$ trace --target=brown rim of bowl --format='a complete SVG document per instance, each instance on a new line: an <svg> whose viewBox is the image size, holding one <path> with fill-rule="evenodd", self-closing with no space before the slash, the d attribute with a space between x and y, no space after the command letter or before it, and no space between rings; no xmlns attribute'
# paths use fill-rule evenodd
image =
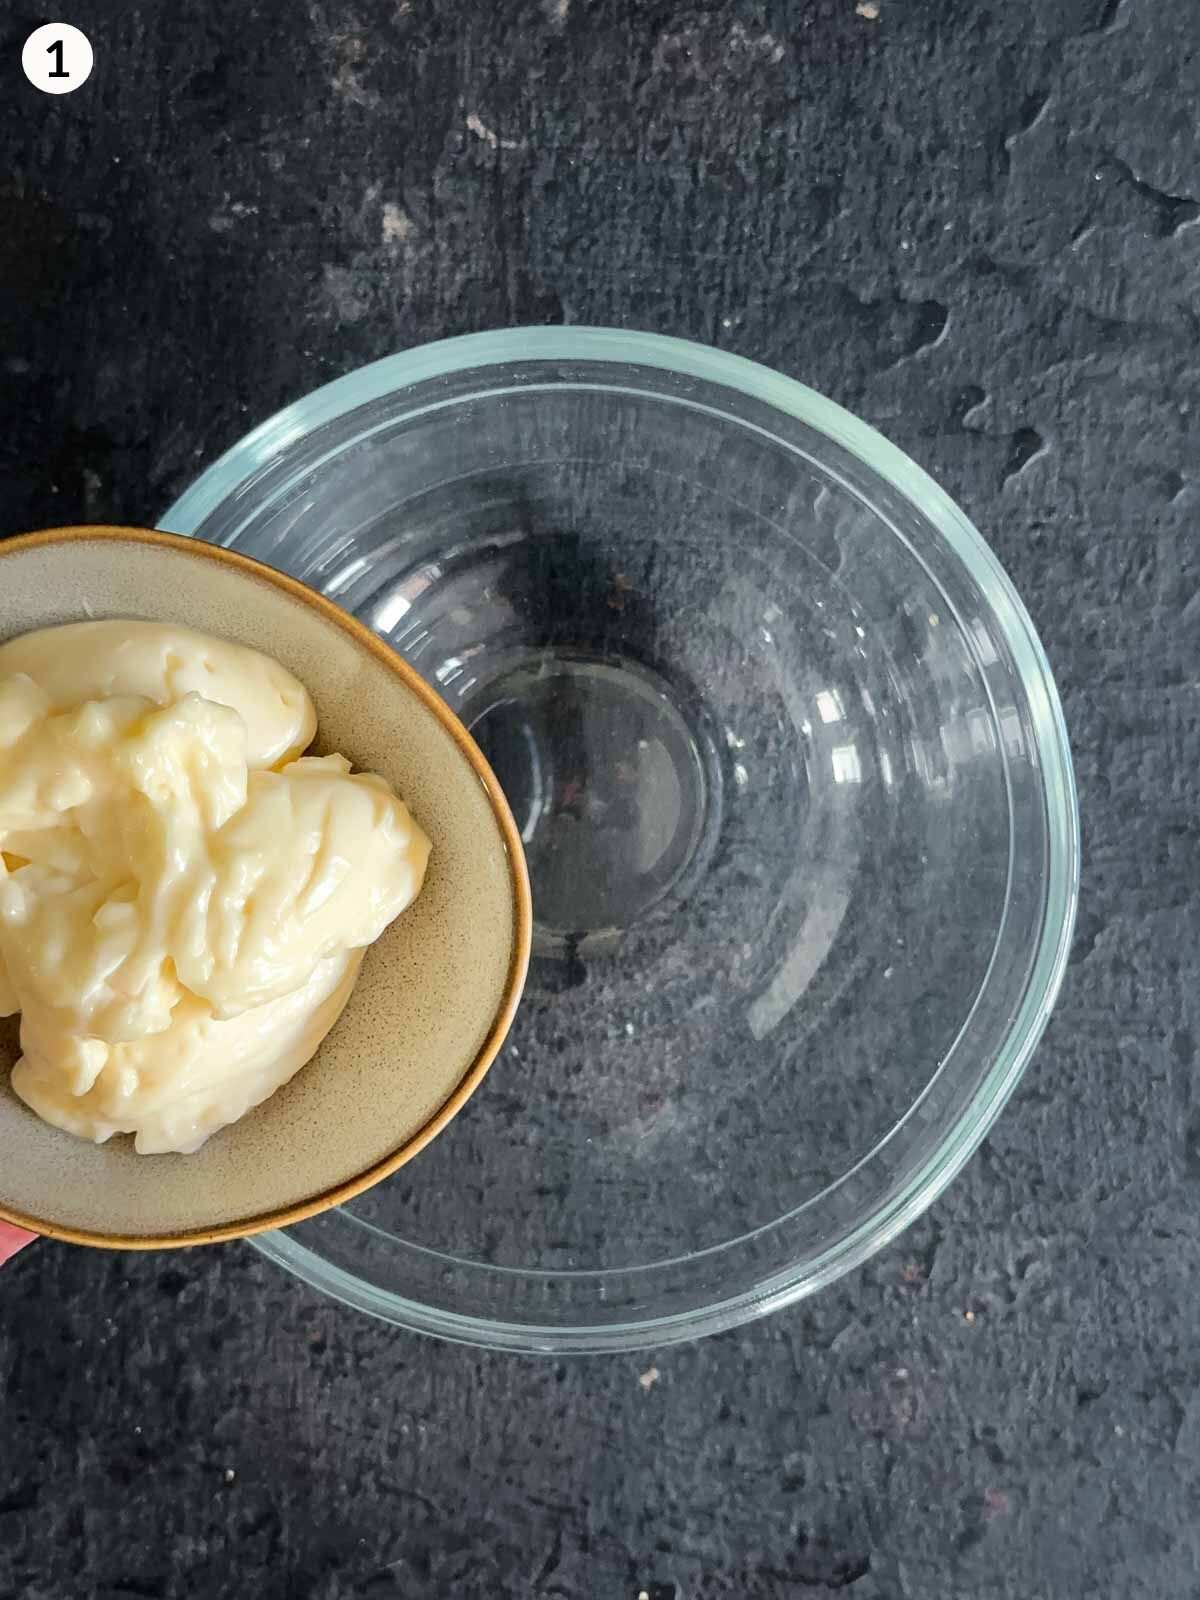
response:
<svg viewBox="0 0 1200 1600"><path fill-rule="evenodd" d="M399 1149L347 1181L300 1203L215 1228L187 1230L171 1234L126 1236L91 1232L52 1224L0 1205L0 1219L53 1239L108 1249L152 1250L222 1242L294 1224L347 1201L398 1170L427 1145L449 1123L482 1082L509 1031L526 980L532 942L532 902L528 872L520 836L504 794L487 761L462 723L410 665L361 622L324 597L291 577L239 553L192 538L156 530L100 525L46 530L0 539L0 560L24 550L71 542L128 542L167 547L196 558L222 564L272 586L309 607L378 658L429 709L455 741L485 789L505 843L511 873L515 918L514 950L501 1004L484 1044L451 1095L418 1132Z"/></svg>

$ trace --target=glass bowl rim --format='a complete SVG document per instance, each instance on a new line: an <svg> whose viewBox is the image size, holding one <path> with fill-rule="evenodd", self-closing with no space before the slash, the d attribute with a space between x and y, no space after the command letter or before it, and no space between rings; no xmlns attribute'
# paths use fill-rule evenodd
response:
<svg viewBox="0 0 1200 1600"><path fill-rule="evenodd" d="M633 365L719 385L766 404L834 441L924 514L983 593L1010 648L1033 717L1047 826L1045 905L1038 950L1012 1024L975 1095L923 1165L909 1172L897 1196L832 1245L729 1297L658 1317L604 1324L537 1324L470 1316L412 1300L344 1270L281 1231L251 1240L262 1253L342 1303L408 1329L485 1347L548 1353L611 1351L658 1347L724 1330L794 1302L837 1279L885 1246L932 1204L978 1147L1014 1090L1043 1032L1063 980L1072 940L1080 879L1080 832L1077 796L1065 721L1050 667L1027 610L997 558L960 508L923 469L866 423L814 390L752 360L686 340L651 333L575 326L519 327L443 339L379 359L318 388L265 420L210 465L163 514L158 527L193 535L211 513L252 476L315 430L368 404L429 381L478 369L536 361ZM890 1133L859 1164L873 1162L891 1138ZM510 1269L523 1276L547 1276L532 1269ZM595 1276L591 1273L551 1273L552 1277ZM473 1265L445 1255L446 1263Z"/></svg>

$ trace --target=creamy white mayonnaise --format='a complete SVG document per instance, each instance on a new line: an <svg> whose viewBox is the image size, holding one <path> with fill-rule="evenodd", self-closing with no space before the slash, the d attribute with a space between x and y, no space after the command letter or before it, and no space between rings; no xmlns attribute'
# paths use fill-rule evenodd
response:
<svg viewBox="0 0 1200 1600"><path fill-rule="evenodd" d="M0 645L0 1016L21 1012L21 1053L12 1086L32 1109L59 1128L97 1141L132 1132L138 1152L190 1151L274 1092L311 1057L347 1002L366 946L415 898L423 882L430 842L384 780L352 771L342 756L295 759L313 738L316 718L308 694L290 673L258 653L187 629L112 620L43 630Z"/></svg>

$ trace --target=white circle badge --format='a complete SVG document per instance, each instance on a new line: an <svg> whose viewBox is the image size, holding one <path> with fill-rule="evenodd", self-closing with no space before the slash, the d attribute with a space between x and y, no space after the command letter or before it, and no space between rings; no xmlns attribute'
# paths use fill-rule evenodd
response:
<svg viewBox="0 0 1200 1600"><path fill-rule="evenodd" d="M22 50L22 66L28 80L37 88L45 93L57 95L70 93L81 86L91 74L94 57L90 41L80 29L66 23L51 23L37 28L28 37Z"/></svg>

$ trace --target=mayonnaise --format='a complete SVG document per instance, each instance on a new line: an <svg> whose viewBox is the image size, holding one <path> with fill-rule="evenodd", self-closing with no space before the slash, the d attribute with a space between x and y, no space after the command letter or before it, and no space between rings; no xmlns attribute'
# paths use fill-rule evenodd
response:
<svg viewBox="0 0 1200 1600"><path fill-rule="evenodd" d="M138 1152L191 1151L274 1092L310 1058L348 1001L365 948L420 892L430 842L383 779L353 772L342 756L296 759L316 730L311 700L291 674L256 652L184 629L114 620L43 630L0 645L0 1016L20 1011L22 1056L13 1071L13 1088L35 1112L58 1127L98 1142L132 1132Z"/></svg>
<svg viewBox="0 0 1200 1600"><path fill-rule="evenodd" d="M86 701L128 696L146 698L161 706L173 705L190 692L239 712L247 728L247 761L251 768L274 766L301 754L315 737L316 719L310 696L299 681L271 658L251 649L188 628L143 621L87 621L39 630L0 644L0 678L25 673L43 690L55 710L69 709Z"/></svg>

